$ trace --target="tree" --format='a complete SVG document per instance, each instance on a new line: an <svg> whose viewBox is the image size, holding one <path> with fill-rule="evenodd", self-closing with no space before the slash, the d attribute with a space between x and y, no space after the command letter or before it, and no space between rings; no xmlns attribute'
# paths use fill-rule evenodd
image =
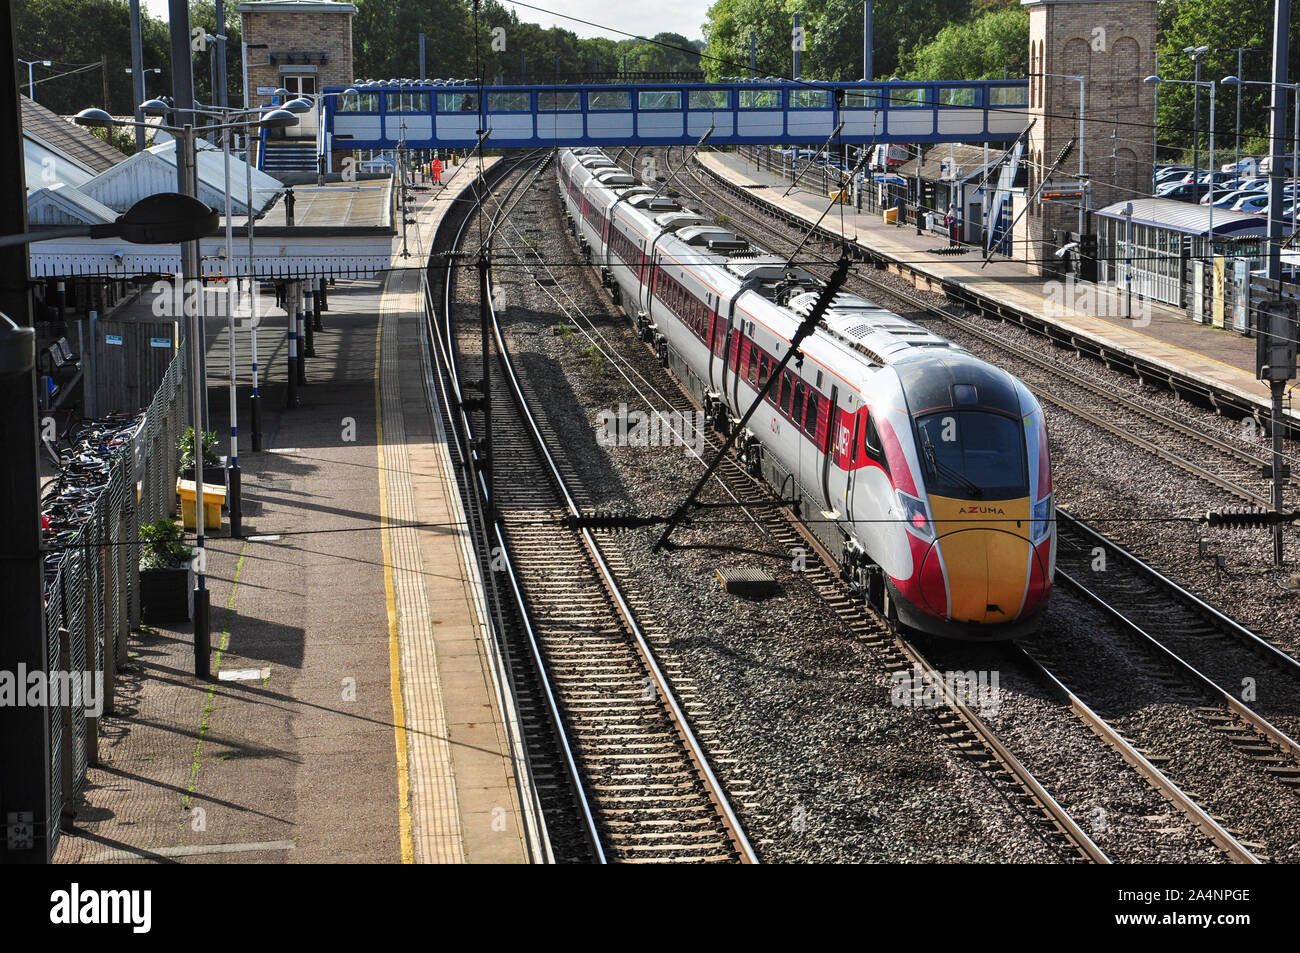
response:
<svg viewBox="0 0 1300 953"><path fill-rule="evenodd" d="M1029 14L1018 8L992 9L968 24L951 24L943 28L933 40L917 47L903 57L906 78L916 80L971 80L1000 78L1004 76L1021 77L1028 73Z"/></svg>
<svg viewBox="0 0 1300 953"><path fill-rule="evenodd" d="M704 63L708 76L748 74L750 32L754 31L758 48L759 74L787 78L792 73L792 14L798 11L806 31L806 48L800 60L804 77L843 80L862 77L863 7L859 0L719 0L709 10L704 32L707 42ZM875 8L873 27L873 78L888 78L898 72L901 53L932 37L945 24L966 19L972 0L898 0Z"/></svg>
<svg viewBox="0 0 1300 953"><path fill-rule="evenodd" d="M1252 0L1166 0L1159 6L1159 77L1184 80L1194 79L1193 57L1181 53L1187 47L1210 46L1201 61L1201 81L1216 80L1237 72L1236 47L1257 48L1244 54L1245 79L1271 81L1273 21L1273 5ZM1190 158L1194 126L1194 87L1167 82L1159 86L1158 133L1162 146L1183 150ZM1243 153L1259 154L1267 151L1269 88L1262 86L1245 86L1242 91ZM1221 156L1235 149L1236 91L1231 87L1218 87L1216 146ZM1292 17L1289 48L1289 82L1295 82L1300 74L1300 18ZM1208 148L1208 89L1201 88L1201 152Z"/></svg>
<svg viewBox="0 0 1300 953"><path fill-rule="evenodd" d="M105 108L116 115L130 114L133 104L132 77L125 71L131 66L129 4L124 0L16 0L14 12L17 51L21 59L53 60L54 67L36 67L36 99L44 106L62 114L70 114L91 106ZM147 89L152 96L171 86L168 27L142 10L142 43L145 68L162 67L163 75L147 75ZM21 88L27 93L27 69L19 64ZM230 60L238 77L238 43ZM107 54L107 74L101 67L101 56ZM104 95L105 77L108 85L108 103Z"/></svg>

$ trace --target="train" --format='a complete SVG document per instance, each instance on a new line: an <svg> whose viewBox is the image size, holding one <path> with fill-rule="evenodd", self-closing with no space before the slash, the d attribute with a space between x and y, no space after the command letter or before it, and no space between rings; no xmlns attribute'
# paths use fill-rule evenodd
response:
<svg viewBox="0 0 1300 953"><path fill-rule="evenodd" d="M860 296L840 291L737 438L738 451L749 467L795 504L811 529L871 607L902 629L958 639L993 641L1020 638L1038 630L1052 589L1057 548L1047 425L1041 405L1023 382L938 335ZM641 182L598 148L562 149L555 169L566 215L584 253L662 361L699 400L712 426L732 429L755 400L826 285L817 276L742 237L721 219L690 208L658 186Z"/></svg>

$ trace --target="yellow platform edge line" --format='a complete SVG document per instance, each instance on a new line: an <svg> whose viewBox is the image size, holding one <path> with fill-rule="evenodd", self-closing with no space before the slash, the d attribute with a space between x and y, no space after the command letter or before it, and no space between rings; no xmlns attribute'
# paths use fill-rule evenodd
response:
<svg viewBox="0 0 1300 953"><path fill-rule="evenodd" d="M375 369L374 373L376 436L379 490L381 538L388 631L391 699L395 740L398 794L400 863L414 864L407 741L400 671L400 653L389 537L387 494L385 471L381 375L383 313L380 307L375 340Z"/></svg>

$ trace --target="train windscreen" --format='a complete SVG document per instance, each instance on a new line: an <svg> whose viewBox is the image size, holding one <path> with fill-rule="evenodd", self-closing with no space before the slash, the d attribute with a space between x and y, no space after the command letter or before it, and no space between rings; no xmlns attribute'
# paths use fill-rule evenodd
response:
<svg viewBox="0 0 1300 953"><path fill-rule="evenodd" d="M918 443L927 486L931 493L952 498L982 500L1000 500L1022 498L1029 495L1023 427L1019 420L998 414L984 412L951 410L917 418Z"/></svg>

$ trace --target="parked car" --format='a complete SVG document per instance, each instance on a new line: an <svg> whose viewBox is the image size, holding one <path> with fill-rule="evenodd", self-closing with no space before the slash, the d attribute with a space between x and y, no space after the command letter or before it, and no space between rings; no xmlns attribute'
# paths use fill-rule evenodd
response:
<svg viewBox="0 0 1300 953"><path fill-rule="evenodd" d="M1158 185L1176 178L1180 178L1191 171L1190 167L1178 166L1165 166L1158 169L1153 178L1154 183Z"/></svg>
<svg viewBox="0 0 1300 953"><path fill-rule="evenodd" d="M1254 192L1246 190L1238 189L1214 196L1213 205L1218 208L1230 208L1238 201L1246 196L1258 194ZM1207 198L1202 199L1201 204L1211 204Z"/></svg>
<svg viewBox="0 0 1300 953"><path fill-rule="evenodd" d="M1269 199L1267 195L1257 193L1241 197L1230 209L1234 211L1240 211L1255 214L1267 214Z"/></svg>
<svg viewBox="0 0 1300 953"><path fill-rule="evenodd" d="M1166 198L1179 201L1191 202L1198 201L1199 197L1207 191L1207 187L1199 184L1178 182L1171 182L1158 187L1156 197Z"/></svg>

